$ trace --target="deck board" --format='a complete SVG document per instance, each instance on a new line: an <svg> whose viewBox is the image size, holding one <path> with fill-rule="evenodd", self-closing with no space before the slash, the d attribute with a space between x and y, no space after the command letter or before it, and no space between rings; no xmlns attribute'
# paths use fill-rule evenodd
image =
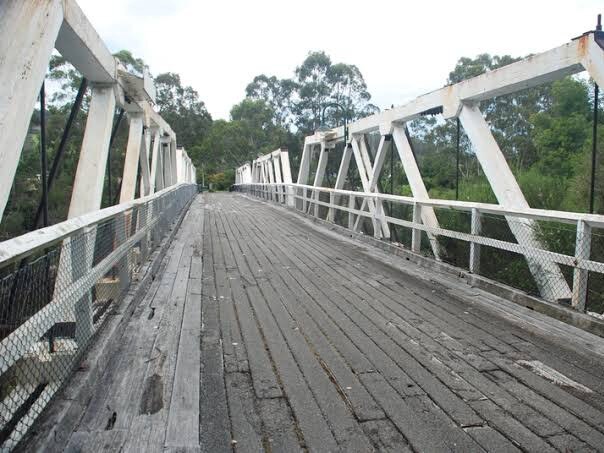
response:
<svg viewBox="0 0 604 453"><path fill-rule="evenodd" d="M584 351L565 345L564 334L576 332L538 313L515 311L516 323L481 303L497 299L481 291L464 289L439 275L430 275L397 257L385 257L368 245L354 242L293 212L236 194L205 194L194 200L164 260L162 273L132 313L120 313L128 322L120 341L112 343L114 357L87 396L74 395L69 417L80 420L59 445L47 445L47 450L88 451L202 451L206 452L383 451L604 451L604 362L591 351L604 340L581 332L574 337L588 340ZM539 361L591 391L560 385L526 367L518 361ZM543 333L543 327L552 324L551 334ZM540 330L529 328L539 322Z"/></svg>

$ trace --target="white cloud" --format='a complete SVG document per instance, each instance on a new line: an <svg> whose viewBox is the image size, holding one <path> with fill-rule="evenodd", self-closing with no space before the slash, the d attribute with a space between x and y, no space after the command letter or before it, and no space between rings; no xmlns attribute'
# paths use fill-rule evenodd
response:
<svg viewBox="0 0 604 453"><path fill-rule="evenodd" d="M603 5L597 0L558 1L532 0L511 0L500 2L466 0L446 1L348 1L306 0L302 2L271 0L207 2L191 0L79 0L79 4L112 51L127 49L145 60L154 74L169 71L179 73L183 81L196 89L214 118L228 118L230 107L243 98L246 85L259 73L289 78L310 50L325 50L335 62L355 63L364 75L375 103L381 107L399 104L410 98L442 86L460 56L476 56L480 53L522 55L541 52L559 45L594 27L597 14Z"/></svg>

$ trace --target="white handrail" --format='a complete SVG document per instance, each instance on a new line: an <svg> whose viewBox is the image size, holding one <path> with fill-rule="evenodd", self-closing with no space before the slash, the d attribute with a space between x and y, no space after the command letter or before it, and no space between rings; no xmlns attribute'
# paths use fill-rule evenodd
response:
<svg viewBox="0 0 604 453"><path fill-rule="evenodd" d="M439 199L420 200L412 197L371 192L344 190L293 183L289 184L265 183L251 183L249 184L238 184L234 186L281 186L345 195L395 202L412 206L418 204L444 209L452 209L470 212L474 209L478 209L483 213L499 215L530 218L537 220L555 221L573 224L582 221L589 223L592 227L604 228L604 215L549 210L532 208L524 209L509 208L496 204Z"/></svg>
<svg viewBox="0 0 604 453"><path fill-rule="evenodd" d="M28 255L32 254L38 250L48 247L70 236L79 231L115 217L124 212L158 198L189 184L187 183L182 183L176 185L170 186L160 191L145 197L96 211L47 227L34 231L25 234L6 241L0 242L0 267L8 264Z"/></svg>

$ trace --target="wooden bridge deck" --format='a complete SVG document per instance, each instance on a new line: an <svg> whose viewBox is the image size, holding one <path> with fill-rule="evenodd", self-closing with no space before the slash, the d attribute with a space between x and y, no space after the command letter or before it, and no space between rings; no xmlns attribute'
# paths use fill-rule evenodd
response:
<svg viewBox="0 0 604 453"><path fill-rule="evenodd" d="M600 347L601 340L530 311L513 323L472 298L489 299L477 290L453 288L444 277L437 283L416 277L422 272L407 262L410 274L378 259L378 252L278 208L234 194L207 194L194 201L166 257L163 271L133 312L123 314L129 323L114 347L113 358L97 384L71 396L69 386L55 404L69 405L56 425L47 421L38 425L37 441L23 446L72 451L275 451L472 451L604 451L604 367L601 356L569 349L561 332ZM536 335L530 327L534 323L552 334ZM54 435L39 435L45 429Z"/></svg>

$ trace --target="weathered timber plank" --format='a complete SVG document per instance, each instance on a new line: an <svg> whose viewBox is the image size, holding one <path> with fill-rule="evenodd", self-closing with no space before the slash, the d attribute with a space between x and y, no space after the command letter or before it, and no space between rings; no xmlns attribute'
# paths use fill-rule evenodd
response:
<svg viewBox="0 0 604 453"><path fill-rule="evenodd" d="M485 418L489 420L490 426L494 427L512 441L526 451L554 452L556 450L545 441L507 413L496 405L490 401L474 401L469 404Z"/></svg>
<svg viewBox="0 0 604 453"><path fill-rule="evenodd" d="M87 431L80 431L73 433L65 449L65 453L84 453L113 452L120 451L126 439L127 434L127 430L116 430L98 431L89 432Z"/></svg>
<svg viewBox="0 0 604 453"><path fill-rule="evenodd" d="M362 425L363 429L371 440L374 447L377 451L387 453L409 453L412 451L405 439L389 419L384 419L382 420L374 420L363 422Z"/></svg>
<svg viewBox="0 0 604 453"><path fill-rule="evenodd" d="M318 311L309 309L314 303L301 285L282 267L276 271L282 278L287 286L291 288L304 303L299 307L306 312L308 317L314 321L319 329L325 334L329 331L329 340L344 357L351 368L357 373L370 371L375 368L359 350L351 342L349 338L345 336L336 323ZM250 249L246 248L245 241L242 241L241 246L243 250L247 250L245 255L253 253ZM244 239L248 237L243 234L244 227L238 231Z"/></svg>
<svg viewBox="0 0 604 453"><path fill-rule="evenodd" d="M265 450L277 452L291 452L293 453L302 451L300 445L298 437L296 433L298 429L292 415L291 410L288 405L285 398L273 398L271 399L259 399L258 402L260 410L260 414L265 428Z"/></svg>
<svg viewBox="0 0 604 453"><path fill-rule="evenodd" d="M385 379L378 374L373 373L361 375L361 379L371 393L381 405L388 416L407 439L413 448L418 451L477 451L481 449L467 433L456 425L428 398L424 395L405 398L397 398L392 396L392 389Z"/></svg>
<svg viewBox="0 0 604 453"><path fill-rule="evenodd" d="M250 381L249 374L235 372L225 374L227 396L229 405L229 411L233 434L233 442L237 452L246 453L252 453L264 451L263 444L263 432L261 420L254 403L254 392Z"/></svg>
<svg viewBox="0 0 604 453"><path fill-rule="evenodd" d="M479 427L471 427L466 429L466 432L482 447L489 453L498 453L519 452L521 451L516 446L497 431L491 427L487 426L481 426Z"/></svg>
<svg viewBox="0 0 604 453"><path fill-rule="evenodd" d="M259 287L263 294L270 310L285 339L296 362L315 397L332 430L340 448L346 451L370 451L370 444L358 423L333 384L330 380L328 375L317 360L299 330L292 327L294 323L285 310L278 296L267 281L258 281Z"/></svg>
<svg viewBox="0 0 604 453"><path fill-rule="evenodd" d="M186 295L185 298L182 324L180 330L180 335L174 381L167 426L165 443L166 447L199 447L199 413L200 353L201 300L201 296L187 292L188 279L181 288L176 286L173 292L178 291L176 297L180 297L183 291Z"/></svg>
<svg viewBox="0 0 604 453"><path fill-rule="evenodd" d="M214 267L213 256L214 241L212 239L210 227L212 214L211 210L206 210L206 218L204 224L205 237L204 246L202 301L202 313L201 372L200 419L200 439L201 451L210 453L219 452L232 452L231 437L231 427L228 412L224 375L222 347L216 293L213 272Z"/></svg>

